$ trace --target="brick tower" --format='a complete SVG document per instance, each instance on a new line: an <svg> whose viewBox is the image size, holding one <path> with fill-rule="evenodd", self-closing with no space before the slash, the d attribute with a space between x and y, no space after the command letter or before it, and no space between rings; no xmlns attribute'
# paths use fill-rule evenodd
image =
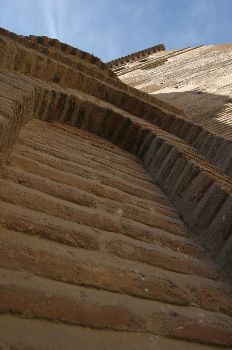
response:
<svg viewBox="0 0 232 350"><path fill-rule="evenodd" d="M46 37L23 37L1 29L0 34L0 296L0 349L98 350L119 349L206 350L232 347L232 296L231 292L232 220L232 189L231 98L231 46L213 46L171 51L166 51L162 44L105 64L92 55Z"/></svg>

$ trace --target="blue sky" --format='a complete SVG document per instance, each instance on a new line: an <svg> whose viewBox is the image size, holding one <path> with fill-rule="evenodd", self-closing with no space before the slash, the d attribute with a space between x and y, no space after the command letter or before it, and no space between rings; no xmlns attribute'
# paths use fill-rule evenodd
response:
<svg viewBox="0 0 232 350"><path fill-rule="evenodd" d="M0 0L0 26L19 34L26 35L32 34L53 37L100 57L104 62L163 42L167 49L180 48L204 44L221 43L227 43L232 41L232 0Z"/></svg>

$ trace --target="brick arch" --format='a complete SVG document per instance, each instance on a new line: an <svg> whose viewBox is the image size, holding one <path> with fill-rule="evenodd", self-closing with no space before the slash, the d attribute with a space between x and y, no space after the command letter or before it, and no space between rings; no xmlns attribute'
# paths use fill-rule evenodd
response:
<svg viewBox="0 0 232 350"><path fill-rule="evenodd" d="M70 48L63 50L62 44L58 43L53 47L48 39L19 37L2 29L0 42L2 55L0 64L2 68L1 77L1 97L2 101L1 120L2 129L1 136L1 161L7 158L21 127L33 118L64 123L84 129L109 140L126 150L138 155L153 178L174 202L190 229L215 258L230 272L230 236L232 221L230 214L232 182L231 177L219 171L230 172L228 165L230 143L205 130L202 126L191 124L180 111L144 93L126 85L110 74L108 68L96 61L92 63L88 54L81 55L80 50L74 51ZM211 157L208 139L220 144L217 157ZM205 157L200 154L204 138L207 147L203 148ZM195 143L196 138L202 141Z"/></svg>
<svg viewBox="0 0 232 350"><path fill-rule="evenodd" d="M159 129L138 118L128 115L117 109L111 110L110 106L94 97L82 93L70 94L53 89L44 89L38 88L34 96L34 107L27 104L33 115L37 118L51 122L59 122L68 124L95 134L110 141L125 150L137 155L142 161L145 167L159 186L167 193L178 209L190 229L213 256L220 260L220 252L229 235L231 228L231 219L229 215L231 208L231 199L230 195L231 187L229 178L227 183L219 172L199 157L187 153L185 149L178 147L178 140L164 132L160 133ZM227 214L224 230L223 235L221 223L226 212Z"/></svg>

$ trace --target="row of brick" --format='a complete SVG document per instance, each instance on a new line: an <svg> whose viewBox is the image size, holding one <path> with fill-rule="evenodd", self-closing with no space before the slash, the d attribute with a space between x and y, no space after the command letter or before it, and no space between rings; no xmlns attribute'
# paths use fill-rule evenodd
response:
<svg viewBox="0 0 232 350"><path fill-rule="evenodd" d="M3 28L0 28L0 35L7 37L8 40L12 40L20 44L29 48L34 49L47 54L49 52L51 55L51 51L45 50L45 48L52 48L53 50L57 49L58 52L62 52L66 55L70 55L77 59L82 59L88 64L92 64L94 69L100 68L102 74L104 70L104 72L113 77L114 76L113 72L109 69L107 69L107 65L102 62L99 58L86 52L73 47L65 43L63 43L56 39L51 39L46 36L36 36L32 35L28 36L19 36L14 33L7 30ZM44 47L44 50L41 48Z"/></svg>
<svg viewBox="0 0 232 350"><path fill-rule="evenodd" d="M148 333L121 332L119 331L115 332L108 330L96 330L85 327L71 326L63 324L55 324L46 320L26 320L19 317L11 316L0 316L0 328L2 332L0 340L0 344L5 350L20 349L24 348L34 350L50 350L53 343L55 350L62 350L67 347L71 350L75 350L80 347L83 350L106 350L110 349L115 350L121 349L122 350L132 349L137 350L143 349L150 350L154 350L154 347L163 350L184 350L187 348L190 350L206 350L221 349L221 347L204 345L171 339L152 335ZM21 340L20 340L24 334L23 345Z"/></svg>
<svg viewBox="0 0 232 350"><path fill-rule="evenodd" d="M35 120L30 122L23 128L6 164L1 167L0 209L1 234L0 232L1 250L0 272L1 276L1 313L8 313L30 319L44 319L54 322L60 321L69 325L88 327L104 331L131 332L135 334L149 334L154 337L164 336L183 340L176 343L183 347L185 340L203 343L226 346L231 343L231 316L232 310L229 286L219 280L219 272L214 264L206 258L205 252L187 237L177 235L170 226L171 233L151 226L138 224L143 211L137 211L137 217L129 221L124 219L122 215L108 215L107 205L101 209L96 205L103 202L104 194L100 189L95 198L96 208L91 207L93 178L89 178L92 187L89 191L85 185L88 179L85 172L76 174L75 170L81 163L81 158L89 157L89 172L94 176L99 173L96 162L100 165L106 153L111 160L112 167L119 162L119 151L111 144L99 139L104 145L103 149L93 144L94 137L80 140L81 135L91 135L83 132L79 134L79 140L75 136L67 138L73 129ZM108 185L102 183L102 178L95 177L95 182L109 190L116 192L134 200L136 193L129 193L118 187L119 181L109 169L105 175L111 180ZM134 167L142 172L142 164L135 160L134 156L124 152L121 163L123 177L127 166L126 158L130 159L128 168ZM148 199L139 197L141 202L153 204L153 209L150 213L150 217L157 215L156 208L164 196ZM50 176L59 174L60 157L58 150L62 151L66 160L60 177L62 184L55 178L51 181ZM43 144L50 144L42 150L37 149L43 135ZM122 200L115 210L125 211L124 204ZM82 183L86 196L80 193L81 180L86 182ZM162 218L163 228L171 217ZM27 139L31 143L24 153ZM95 162L91 162L91 153L95 155ZM72 149L72 162L68 159ZM166 206L173 210L166 199ZM150 179L147 174L147 184ZM71 189L66 192L68 185ZM32 166L38 164L37 169ZM33 143L36 147L33 151Z"/></svg>
<svg viewBox="0 0 232 350"><path fill-rule="evenodd" d="M12 314L22 315L25 318L40 318L55 321L61 321L65 323L102 329L109 329L117 331L128 331L132 332L157 334L184 340L188 339L200 342L218 345L229 345L232 343L231 332L231 318L219 313L204 311L195 307L176 306L143 299L140 298L138 303L137 298L121 294L117 294L110 292L72 285L67 283L50 280L27 273L23 272L7 270L0 268L0 293L1 299L0 312L3 313L10 309ZM17 292L17 298L14 297Z"/></svg>

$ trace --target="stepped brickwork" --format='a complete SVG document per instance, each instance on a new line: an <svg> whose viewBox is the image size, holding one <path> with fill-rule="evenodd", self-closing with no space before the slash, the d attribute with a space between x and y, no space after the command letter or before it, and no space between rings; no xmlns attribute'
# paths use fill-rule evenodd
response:
<svg viewBox="0 0 232 350"><path fill-rule="evenodd" d="M206 350L232 347L232 299L231 278L232 229L231 166L230 140L188 117L183 108L134 88L119 80L109 67L93 56L46 37L21 37L1 29L0 35L0 250L0 348L5 349L111 349L175 349ZM207 150L219 142L220 146ZM154 55L165 55L163 51Z"/></svg>

